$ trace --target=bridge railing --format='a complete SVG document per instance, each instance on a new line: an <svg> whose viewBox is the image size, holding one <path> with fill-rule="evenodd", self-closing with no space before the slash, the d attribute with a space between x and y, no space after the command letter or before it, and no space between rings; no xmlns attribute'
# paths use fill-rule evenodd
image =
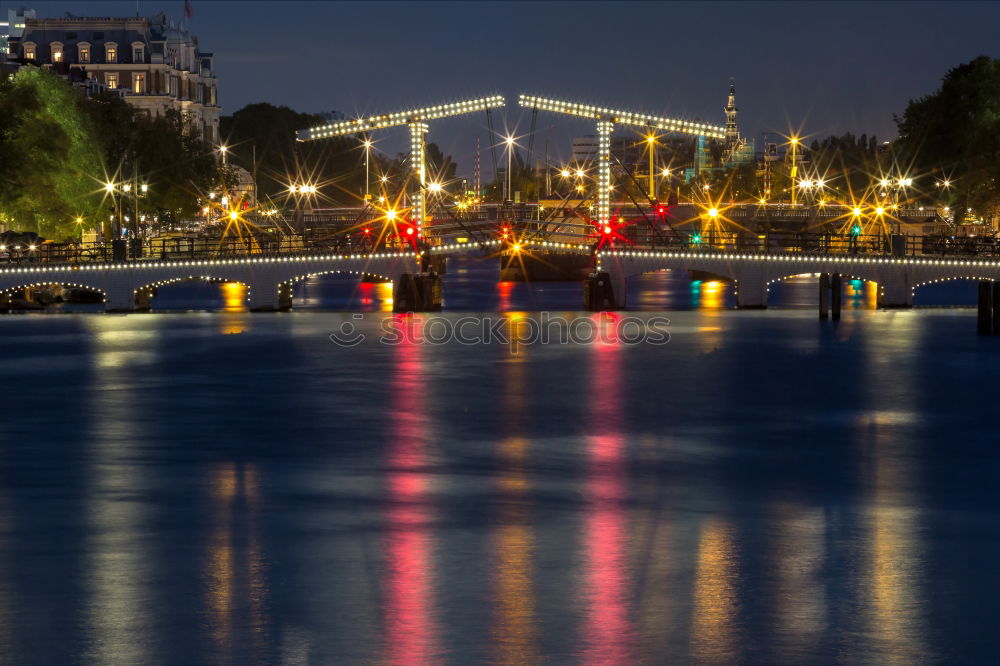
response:
<svg viewBox="0 0 1000 666"><path fill-rule="evenodd" d="M652 236L647 232L629 235L626 242L617 241L612 246L618 249L630 249L727 252L746 254L854 254L880 256L964 257L1000 258L1000 240L990 237L954 237L899 235L869 235L771 232L762 234L724 231L707 231L700 234L681 234ZM398 244L359 242L349 236L333 236L321 238L284 238L271 240L252 238L158 238L130 246L124 261L179 261L199 259L238 258L317 253L350 254L404 249ZM107 263L116 259L110 243L75 244L44 243L36 246L0 245L0 265L64 264ZM585 244L593 244L594 238L580 240Z"/></svg>
<svg viewBox="0 0 1000 666"><path fill-rule="evenodd" d="M1000 240L989 237L952 237L901 235L870 235L775 232L761 234L715 231L696 235L685 234L653 238L647 237L636 239L627 247L655 250L672 250L772 254L792 253L813 254L851 254L895 256L952 257L973 257L1000 258Z"/></svg>
<svg viewBox="0 0 1000 666"><path fill-rule="evenodd" d="M303 240L299 238L289 238L270 240L247 238L216 239L210 238L172 238L147 240L140 245L130 243L125 256L130 261L179 261L201 259L236 258L325 252L336 253L368 252L389 249L384 246L376 248L370 243L359 243L348 237L335 236L327 238ZM28 265L42 263L63 263L68 264L107 263L115 260L115 254L111 243L98 243L19 245L0 246L0 265Z"/></svg>

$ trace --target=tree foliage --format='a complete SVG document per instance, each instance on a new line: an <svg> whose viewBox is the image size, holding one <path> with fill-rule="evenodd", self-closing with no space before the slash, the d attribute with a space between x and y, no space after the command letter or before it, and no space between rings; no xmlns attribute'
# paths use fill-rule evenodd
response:
<svg viewBox="0 0 1000 666"><path fill-rule="evenodd" d="M210 148L197 133L187 131L180 113L174 112L152 118L113 95L86 99L66 80L44 69L23 66L13 78L0 77L0 173L4 185L0 190L0 210L11 228L37 232L46 237L62 240L77 239L81 230L75 220L82 218L86 227L99 226L113 216L115 199L106 195L105 182L147 184L148 191L139 202L140 211L170 221L196 212L198 194L208 190L219 174ZM127 212L136 203L118 198Z"/></svg>
<svg viewBox="0 0 1000 666"><path fill-rule="evenodd" d="M892 158L890 153L881 155L876 137L863 134L858 137L849 132L841 136L829 136L820 141L812 141L809 152L810 165L808 177L822 178L828 184L828 188L836 188L837 198L848 201L864 199L866 194L872 190L874 184L883 177L893 177L894 173L891 163Z"/></svg>
<svg viewBox="0 0 1000 666"><path fill-rule="evenodd" d="M129 182L133 179L150 187L139 203L141 209L166 221L178 220L196 213L198 209L198 198L211 189L222 176L212 146L205 142L197 132L187 130L180 112L169 110L164 115L151 117L114 95L105 95L84 101L83 108L96 132L104 162L103 178L115 182Z"/></svg>
<svg viewBox="0 0 1000 666"><path fill-rule="evenodd" d="M99 153L93 129L81 111L81 101L70 85L59 77L44 70L25 67L11 79L4 74L0 79L0 178L3 184L0 188L0 207L8 225L12 228L37 232L46 237L70 237L79 232L75 222L76 216L93 217L101 208L101 197L94 173L99 167Z"/></svg>
<svg viewBox="0 0 1000 666"><path fill-rule="evenodd" d="M994 216L1000 213L1000 98L1000 61L985 55L947 71L939 89L931 94L910 102L903 114L895 118L900 135L898 151L901 160L915 169L918 174L951 181L955 185L950 191L953 202L962 208L971 207L981 214Z"/></svg>
<svg viewBox="0 0 1000 666"><path fill-rule="evenodd" d="M336 137L313 142L297 142L297 131L328 123L323 115L298 112L286 106L276 106L266 103L257 103L246 106L220 121L221 134L229 146L230 161L256 174L260 195L282 199L290 184L313 184L321 188L320 204L358 205L365 187L363 138L359 136ZM378 176L392 170L392 160L381 156L373 149L370 155L369 173L370 191L377 192Z"/></svg>

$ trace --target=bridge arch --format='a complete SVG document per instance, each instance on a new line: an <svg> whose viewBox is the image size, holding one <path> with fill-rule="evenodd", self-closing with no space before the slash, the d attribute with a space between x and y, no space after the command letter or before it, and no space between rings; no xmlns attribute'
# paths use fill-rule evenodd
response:
<svg viewBox="0 0 1000 666"><path fill-rule="evenodd" d="M360 283L367 276L378 278L388 283L393 283L394 279L390 276L377 271L364 269L358 270L342 268L322 269L296 275L289 277L278 283L278 296L281 307L288 308L294 305L294 287L309 279L325 275L357 275Z"/></svg>
<svg viewBox="0 0 1000 666"><path fill-rule="evenodd" d="M151 308L153 299L157 296L158 288L170 285L187 282L205 282L219 284L235 284L242 285L246 290L242 298L244 306L248 304L250 300L251 286L246 280L233 279L216 274L214 275L194 275L165 278L147 283L133 290L133 301L137 309L147 310Z"/></svg>
<svg viewBox="0 0 1000 666"><path fill-rule="evenodd" d="M101 301L106 303L108 297L107 293L104 289L89 283L70 282L57 278L40 280L36 278L36 280L31 282L14 282L0 288L0 308L6 309L10 307L13 298L16 293L31 289L45 287L53 285L59 285L64 289L78 289L95 293L100 295Z"/></svg>
<svg viewBox="0 0 1000 666"><path fill-rule="evenodd" d="M978 283L983 280L993 281L995 278L984 276L962 275L957 275L922 280L912 286L911 295L915 305L925 307L934 307L940 305L932 302L919 302L919 300L931 300L935 285L946 285L950 283L968 283L969 291L965 295L968 299L958 299L966 302L955 303L955 296L951 295L948 299L953 306L976 306L978 299Z"/></svg>
<svg viewBox="0 0 1000 666"><path fill-rule="evenodd" d="M773 278L766 281L766 290L768 307L816 307L819 303L819 284L820 272L804 271ZM881 302L884 294L882 283L871 276L863 276L847 272L841 274L844 309L875 309ZM862 282L862 293L850 292L850 282ZM804 279L805 285L800 284L797 289L792 281L796 279Z"/></svg>

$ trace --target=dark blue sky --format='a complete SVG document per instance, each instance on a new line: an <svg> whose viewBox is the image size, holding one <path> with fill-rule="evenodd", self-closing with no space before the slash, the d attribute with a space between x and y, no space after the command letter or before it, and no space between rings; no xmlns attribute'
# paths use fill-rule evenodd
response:
<svg viewBox="0 0 1000 666"><path fill-rule="evenodd" d="M188 22L205 50L215 52L224 114L256 101L284 104L301 111L339 110L348 114L381 111L497 92L509 98L506 122L523 134L530 125L529 115L514 106L519 91L724 123L722 112L730 76L736 79L741 132L751 135L794 127L818 136L849 131L890 138L896 129L891 116L904 110L908 100L934 91L947 69L981 54L1000 57L1000 4L981 2L778 2L770 3L454 2L263 2L190 0L195 16ZM469 172L477 135L484 143L483 164L487 163L485 119L479 116L433 123L430 138L460 160L460 172ZM41 16L135 14L136 2L3 2L34 7ZM553 156L569 157L569 137L593 131L585 121L540 114L535 144L541 150L548 132ZM162 10L182 20L182 0L139 1L140 13L150 15ZM390 152L407 150L406 130L385 133L378 146Z"/></svg>

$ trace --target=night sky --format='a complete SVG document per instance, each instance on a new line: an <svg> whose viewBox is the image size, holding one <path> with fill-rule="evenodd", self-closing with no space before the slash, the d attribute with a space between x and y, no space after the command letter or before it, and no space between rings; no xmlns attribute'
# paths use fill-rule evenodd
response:
<svg viewBox="0 0 1000 666"><path fill-rule="evenodd" d="M524 135L530 126L530 115L514 105L520 92L722 123L730 76L735 77L741 134L798 129L815 137L848 131L890 138L894 135L893 113L901 113L908 100L934 91L947 70L980 54L1000 57L1000 3L816 2L736 3L484 2L264 2L191 0L194 17L188 22L204 50L214 52L224 114L263 100L309 112L337 110L347 114L380 112L499 92L508 98L508 111L496 114L497 124ZM478 114L461 119L434 122L429 139L457 157L460 174L470 174L477 135L483 143L484 175L489 163L485 117ZM594 132L589 122L540 113L534 149L543 151L547 135L553 159L570 157L570 137ZM23 3L49 18L68 11L78 15L135 15L135 1L45 2ZM162 11L183 20L183 1L139 1L139 11L146 16ZM407 132L402 129L381 133L378 148L391 153L407 150ZM19 3L3 2L4 10Z"/></svg>

